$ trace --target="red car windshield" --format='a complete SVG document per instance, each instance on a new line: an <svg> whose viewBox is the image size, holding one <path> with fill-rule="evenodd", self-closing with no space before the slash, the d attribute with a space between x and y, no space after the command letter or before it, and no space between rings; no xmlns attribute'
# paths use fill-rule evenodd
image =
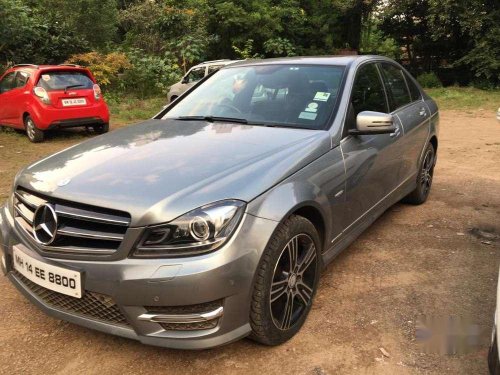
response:
<svg viewBox="0 0 500 375"><path fill-rule="evenodd" d="M78 89L92 89L94 83L84 72L76 71L51 71L47 72L43 72L40 77L37 86L41 87L48 91L60 90L64 90L69 88Z"/></svg>

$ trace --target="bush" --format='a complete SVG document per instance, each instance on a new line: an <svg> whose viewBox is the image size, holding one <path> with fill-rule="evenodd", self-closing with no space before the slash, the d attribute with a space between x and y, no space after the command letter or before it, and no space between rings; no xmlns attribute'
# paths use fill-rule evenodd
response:
<svg viewBox="0 0 500 375"><path fill-rule="evenodd" d="M107 87L112 86L118 85L119 75L132 67L132 66L128 58L124 53L118 52L114 52L104 55L93 50L92 52L73 55L65 62L68 63L81 65L90 69L99 85Z"/></svg>
<svg viewBox="0 0 500 375"><path fill-rule="evenodd" d="M126 70L122 78L122 88L137 94L143 98L159 94L166 94L170 85L179 80L182 76L181 71L174 57L168 53L163 56L146 55L142 50L132 50L127 55L132 65L129 69Z"/></svg>
<svg viewBox="0 0 500 375"><path fill-rule="evenodd" d="M421 86L425 88L433 88L442 87L442 83L441 82L435 73L431 72L427 73L424 73L418 76L417 79Z"/></svg>

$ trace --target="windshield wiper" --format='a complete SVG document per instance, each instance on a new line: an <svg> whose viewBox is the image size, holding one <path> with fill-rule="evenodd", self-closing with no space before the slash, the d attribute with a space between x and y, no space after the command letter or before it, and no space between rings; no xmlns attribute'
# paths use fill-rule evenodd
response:
<svg viewBox="0 0 500 375"><path fill-rule="evenodd" d="M311 129L295 125L286 124L275 122L260 122L248 121L247 119L241 118L214 116L208 115L210 116L180 116L172 119L184 121L198 121L217 122L238 123L250 125L277 128L307 129Z"/></svg>
<svg viewBox="0 0 500 375"><path fill-rule="evenodd" d="M65 87L64 92L66 93L68 89L70 89L78 87L84 87L84 85L80 84L76 84L78 85L73 85L67 86Z"/></svg>
<svg viewBox="0 0 500 375"><path fill-rule="evenodd" d="M191 121L199 121L216 122L214 121L220 122L239 123L243 124L247 124L249 123L247 119L241 118L225 117L217 116L182 116L175 118L176 120Z"/></svg>

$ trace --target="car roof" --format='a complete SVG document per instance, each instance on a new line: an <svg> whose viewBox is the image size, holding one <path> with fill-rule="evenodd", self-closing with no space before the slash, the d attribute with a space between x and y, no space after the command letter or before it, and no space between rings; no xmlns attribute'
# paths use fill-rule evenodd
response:
<svg viewBox="0 0 500 375"><path fill-rule="evenodd" d="M17 64L19 65L14 65L11 69L15 71L19 70L28 71L33 71L38 70L36 71L59 70L88 70L86 69L88 68L73 64L46 65L26 64Z"/></svg>
<svg viewBox="0 0 500 375"><path fill-rule="evenodd" d="M264 59L255 59L243 60L230 65L231 67L238 66L270 65L271 64L288 64L311 65L335 65L346 66L356 61L382 60L393 61L385 57L374 55L333 55L331 56L302 56L288 57Z"/></svg>
<svg viewBox="0 0 500 375"><path fill-rule="evenodd" d="M192 67L199 67L215 65L226 65L240 61L242 60L234 60L226 59L222 59L220 60L215 60L203 62Z"/></svg>

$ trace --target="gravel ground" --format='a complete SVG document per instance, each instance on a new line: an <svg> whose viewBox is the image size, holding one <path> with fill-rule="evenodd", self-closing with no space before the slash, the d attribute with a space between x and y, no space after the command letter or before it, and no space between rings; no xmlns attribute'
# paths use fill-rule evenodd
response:
<svg viewBox="0 0 500 375"><path fill-rule="evenodd" d="M500 127L492 111L442 111L439 156L432 193L427 203L417 207L399 204L390 209L368 230L329 266L323 275L312 311L302 330L294 339L279 347L269 348L244 340L216 349L194 352L178 351L145 346L136 342L99 333L47 317L18 293L5 277L0 277L0 373L39 374L121 374L125 373L148 374L246 373L331 374L353 373L360 374L408 374L418 373L441 374L487 374L486 356L495 303L495 294L500 258ZM468 318L480 327L484 338L482 344L465 354L449 355L425 352L415 340L416 321L421 316ZM47 143L32 145L22 136L12 132L0 133L0 201L7 197L12 179L22 165L88 137L81 133L57 136Z"/></svg>

